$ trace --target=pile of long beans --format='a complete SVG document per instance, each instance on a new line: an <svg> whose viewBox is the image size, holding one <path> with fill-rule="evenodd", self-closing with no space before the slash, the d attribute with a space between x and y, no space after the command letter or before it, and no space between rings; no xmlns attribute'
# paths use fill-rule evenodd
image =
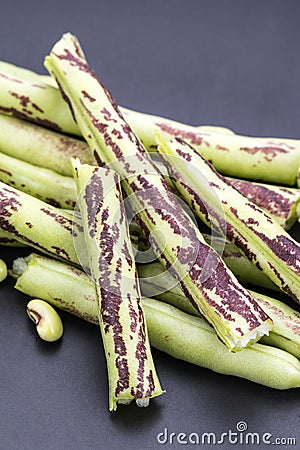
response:
<svg viewBox="0 0 300 450"><path fill-rule="evenodd" d="M300 159L300 145L297 141L274 139L265 140L238 136L229 130L211 127L194 127L120 108L89 66L77 38L67 33L53 48L44 61L52 79L0 62L0 152L0 244L31 246L45 256L33 254L15 261L10 274L17 278L15 287L29 296L43 300L100 326L107 362L109 389L109 410L115 410L118 403L129 403L134 399L139 406L147 406L150 398L163 394L152 358L149 344L174 356L221 373L235 375L278 389L300 387L300 314L285 304L247 289L244 284L250 283L284 292L299 303L300 297L300 246L284 229L289 229L298 218L300 196L298 189L226 178L215 172L292 185L296 183ZM26 310L42 335L48 319L55 321L59 338L63 330L51 308L34 300ZM191 210L213 231L211 236L203 235L191 215ZM278 170L284 162L286 171Z"/></svg>

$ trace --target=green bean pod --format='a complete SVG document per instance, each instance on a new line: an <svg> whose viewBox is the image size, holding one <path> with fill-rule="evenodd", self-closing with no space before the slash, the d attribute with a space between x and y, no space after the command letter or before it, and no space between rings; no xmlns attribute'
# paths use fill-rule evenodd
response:
<svg viewBox="0 0 300 450"><path fill-rule="evenodd" d="M52 129L59 132L63 132L71 134L78 134L78 129L75 123L70 116L67 105L62 102L57 107L57 101L58 95L57 88L47 83L38 75L24 69L2 62L0 65L0 112L18 117Z"/></svg>
<svg viewBox="0 0 300 450"><path fill-rule="evenodd" d="M3 238L16 239L22 243L33 247L45 254L68 261L75 264L79 264L76 252L74 247L72 233L76 234L82 232L81 225L71 218L69 214L62 211L44 202L1 182L0 183L0 229Z"/></svg>
<svg viewBox="0 0 300 450"><path fill-rule="evenodd" d="M4 153L12 157L29 163L33 165L50 169L62 175L68 176L72 176L72 171L70 161L70 157L78 157L85 163L96 164L89 151L87 144L84 142L56 132L18 118L0 114L0 152ZM0 85L1 83L1 71L0 73ZM22 83L16 83L22 87Z"/></svg>
<svg viewBox="0 0 300 450"><path fill-rule="evenodd" d="M284 303L273 298L253 291L250 291L257 302L266 312L273 321L273 327L269 334L261 338L260 342L276 347L280 348L292 354L300 359L300 314ZM189 303L182 289L179 284L174 286L174 279L170 273L164 272L163 268L160 263L155 263L147 264L138 266L138 270L142 294L146 297L154 297L171 305L191 315L199 316L199 312Z"/></svg>
<svg viewBox="0 0 300 450"><path fill-rule="evenodd" d="M126 110L123 115L149 152L155 151L157 146L154 137L155 130L159 130L167 139L179 137L183 139L195 148L198 153L213 164L220 173L235 177L266 181L281 184L293 185L297 182L300 163L300 141L295 139L269 138L261 138L244 136L233 133L220 133L213 130L190 126L164 118L130 110Z"/></svg>
<svg viewBox="0 0 300 450"><path fill-rule="evenodd" d="M265 345L255 344L238 353L231 353L222 345L214 331L204 319L186 314L173 307L156 300L142 298L142 302L146 317L147 326L151 345L176 357L221 373L234 375L240 377L278 389L285 389L300 386L300 372L299 361L286 352ZM14 261L14 268L19 277L16 283L15 288L29 296L42 298L55 306L92 323L98 324L98 306L94 286L89 276L80 270L76 269L69 265L40 255L32 254L24 260L22 257ZM185 298L186 305L192 306Z"/></svg>
<svg viewBox="0 0 300 450"><path fill-rule="evenodd" d="M282 350L257 343L238 353L228 352L221 344L212 328L201 318L191 316L167 304L150 299L144 298L143 303L146 314L149 333L151 343L154 347L175 357L209 369L219 373L241 377L276 389L284 389L300 387L300 363L297 358Z"/></svg>
<svg viewBox="0 0 300 450"><path fill-rule="evenodd" d="M252 291L250 291L256 300L264 309L272 319L273 323L273 329L268 336L264 336L261 340L261 343L280 348L287 351L300 359L300 313L282 302L271 297Z"/></svg>
<svg viewBox="0 0 300 450"><path fill-rule="evenodd" d="M231 349L236 351L247 345L269 331L272 322L227 268L217 253L206 244L198 229L189 216L183 209L152 162L148 154L123 118L114 100L87 64L79 43L73 35L66 34L53 48L45 60L45 66L56 80L64 98L68 100L71 110L99 165L108 164L120 175L123 188L129 198L129 206L148 238L153 231L152 238L157 255L168 270L172 270L180 280L189 298L213 325L223 342Z"/></svg>
<svg viewBox="0 0 300 450"><path fill-rule="evenodd" d="M192 209L205 223L224 235L240 249L247 258L261 270L284 292L298 302L300 301L300 245L276 222L261 209L242 195L203 158L187 143L178 138L167 141L158 132L156 135L162 157L168 166L169 173L177 189Z"/></svg>
<svg viewBox="0 0 300 450"><path fill-rule="evenodd" d="M226 177L226 180L233 186L243 195L259 207L269 215L286 230L290 229L298 219L300 212L300 189L253 182L254 181L244 180ZM156 166L164 176L169 186L175 190L176 189L170 178L167 168L163 162L157 160L157 154L153 153L153 159Z"/></svg>
<svg viewBox="0 0 300 450"><path fill-rule="evenodd" d="M76 203L76 189L74 181L71 177L63 176L49 169L39 167L9 156L0 152L0 181L48 203L59 208L73 209Z"/></svg>
<svg viewBox="0 0 300 450"><path fill-rule="evenodd" d="M80 164L79 160L73 160L74 177L77 185L79 207L81 214L89 266L94 283L99 306L98 314L100 327L107 363L109 386L109 407L110 411L117 409L117 404L134 400L140 405L147 405L149 399L163 394L156 372L152 358L141 301L141 297L134 260L132 253L128 227L119 179L116 173L107 169Z"/></svg>

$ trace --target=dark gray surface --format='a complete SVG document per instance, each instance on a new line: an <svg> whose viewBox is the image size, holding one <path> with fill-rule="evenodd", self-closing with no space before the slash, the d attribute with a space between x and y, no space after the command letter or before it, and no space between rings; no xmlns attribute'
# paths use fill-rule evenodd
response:
<svg viewBox="0 0 300 450"><path fill-rule="evenodd" d="M0 29L0 59L43 72L42 59L63 32L70 31L78 35L90 62L120 104L141 110L163 115L189 123L224 125L244 134L282 136L300 138L300 72L299 53L300 31L299 22L300 6L298 1L222 1L172 0L144 2L136 0L80 1L51 1L1 2ZM166 394L151 403L150 408L120 407L116 414L108 414L105 364L98 328L63 314L65 332L61 343L52 345L40 342L24 312L26 298L13 290L13 283L8 281L0 285L0 412L0 450L23 450L131 449L182 448L182 445L159 445L155 437L166 428L171 432L201 433L235 431L237 421L246 421L250 432L271 433L275 437L295 437L300 442L299 426L300 403L298 390L279 392L236 378L222 376L173 359L159 352L153 351L157 367ZM4 250L2 257L8 262L19 253L15 250ZM219 446L224 449L254 447L228 443Z"/></svg>

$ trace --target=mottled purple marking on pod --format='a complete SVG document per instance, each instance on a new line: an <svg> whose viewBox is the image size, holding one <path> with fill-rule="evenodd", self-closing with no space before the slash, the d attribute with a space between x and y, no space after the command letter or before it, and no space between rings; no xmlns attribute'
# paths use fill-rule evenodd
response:
<svg viewBox="0 0 300 450"><path fill-rule="evenodd" d="M223 250L222 254L222 258L232 258L236 259L241 258L243 259L244 257L241 252L237 251L229 251Z"/></svg>
<svg viewBox="0 0 300 450"><path fill-rule="evenodd" d="M9 238L1 236L0 239L0 245L2 244L6 245L4 244L12 244L18 242L14 239L13 238Z"/></svg>
<svg viewBox="0 0 300 450"><path fill-rule="evenodd" d="M61 207L61 203L58 201L54 199L48 197L45 199L46 203L50 204L55 207L59 208ZM77 202L69 201L64 202L69 205L75 206L75 203ZM37 198L39 198L38 195Z"/></svg>
<svg viewBox="0 0 300 450"><path fill-rule="evenodd" d="M97 81L97 82L105 92L110 101L110 102L114 109L122 120L124 120L122 115L114 99L109 91L100 81L95 73L89 66L85 60L83 54L77 55L78 56L73 55L69 49L64 49L64 54L57 54L52 51L52 55L58 58L58 59L65 60L69 62L71 66L76 66L80 70L87 73Z"/></svg>
<svg viewBox="0 0 300 450"><path fill-rule="evenodd" d="M248 225L259 225L259 222L256 220L252 218L248 218L246 222Z"/></svg>
<svg viewBox="0 0 300 450"><path fill-rule="evenodd" d="M97 216L101 207L103 203L103 184L100 178L95 169L94 173L90 179L89 182L85 188L84 197L83 195L84 200L88 206L88 228L91 238L95 237L96 232L98 224L98 220Z"/></svg>
<svg viewBox="0 0 300 450"><path fill-rule="evenodd" d="M40 211L47 215L51 217L65 229L68 231L72 232L72 223L73 225L72 219L67 218L63 216L58 213L52 211L46 208L40 208Z"/></svg>
<svg viewBox="0 0 300 450"><path fill-rule="evenodd" d="M105 120L109 122L117 123L118 121L114 118L112 116L111 112L109 111L104 107L103 109L102 107L101 113L102 113Z"/></svg>
<svg viewBox="0 0 300 450"><path fill-rule="evenodd" d="M132 268L133 266L133 260L132 258L127 244L125 240L124 243L122 247L121 252L124 256L129 267Z"/></svg>
<svg viewBox="0 0 300 450"><path fill-rule="evenodd" d="M70 260L70 258L67 252L63 249L59 247L55 246L51 246L51 247L55 252L57 256L62 257L65 259ZM38 247L42 248L41 246Z"/></svg>
<svg viewBox="0 0 300 450"><path fill-rule="evenodd" d="M266 305L268 309L272 311L275 316L276 316L285 323L285 326L291 329L300 336L300 314L298 313L297 313L293 315L288 315L275 305L271 303L265 298L259 297L262 304L262 305Z"/></svg>
<svg viewBox="0 0 300 450"><path fill-rule="evenodd" d="M262 211L260 207L256 206L254 203L250 202L251 203L246 203L246 205L250 207L252 209L258 212L264 216L270 224L273 224L273 220L263 211Z"/></svg>
<svg viewBox="0 0 300 450"><path fill-rule="evenodd" d="M155 210L155 212L163 221L167 221L175 234L181 235L183 237L187 237L191 233L193 229L190 222L177 201L176 200L169 189L163 192L154 185L150 177L141 174L136 177L136 181L130 182L130 185L136 193L139 201L143 203L143 207L146 211L150 207ZM166 187L165 180L162 187L162 189ZM149 218L153 220L151 217L151 213L149 213Z"/></svg>
<svg viewBox="0 0 300 450"><path fill-rule="evenodd" d="M6 107L0 106L0 112L7 113L5 114L10 114L24 120L27 120L38 125L39 125L52 129L56 131L62 131L60 126L57 124L53 122L46 119L43 119L39 117L32 117L32 112L30 111L24 111L22 112L12 107Z"/></svg>
<svg viewBox="0 0 300 450"><path fill-rule="evenodd" d="M0 172L4 173L10 177L12 177L12 173L9 171L2 168L0 168Z"/></svg>
<svg viewBox="0 0 300 450"><path fill-rule="evenodd" d="M116 367L118 371L118 376L117 385L115 391L115 395L117 398L119 394L123 391L129 388L129 379L130 375L128 366L128 362L126 358L122 358L117 358L116 361Z"/></svg>
<svg viewBox="0 0 300 450"><path fill-rule="evenodd" d="M204 142L204 136L206 135L198 132L187 130L177 128L170 124L165 122L156 122L155 124L158 128L164 132L168 133L170 135L175 137L179 137L183 139L188 139L191 144L199 146L203 144ZM208 146L211 145L207 142L204 143Z"/></svg>
<svg viewBox="0 0 300 450"><path fill-rule="evenodd" d="M89 93L84 90L81 91L81 92L84 97L85 98L89 100L91 103L92 101L92 103L96 101L96 99L89 94Z"/></svg>
<svg viewBox="0 0 300 450"><path fill-rule="evenodd" d="M259 154L263 155L263 159L270 162L271 161L279 155L288 153L288 149L280 148L276 143L276 146L265 146L245 147L240 147L240 151L243 151L252 155Z"/></svg>
<svg viewBox="0 0 300 450"><path fill-rule="evenodd" d="M216 147L217 150L226 151L224 152L228 152L231 151L227 148L218 144L217 143Z"/></svg>
<svg viewBox="0 0 300 450"><path fill-rule="evenodd" d="M294 201L281 194L277 190L276 192L269 188L258 184L242 180L230 180L230 183L241 193L251 201L260 207L268 211L272 214L280 214L281 217L287 218L294 203ZM289 193L291 192L284 188L280 190L284 193Z"/></svg>
<svg viewBox="0 0 300 450"><path fill-rule="evenodd" d="M32 108L41 113L44 113L44 111L35 103L31 101L29 96L22 95L15 92L11 92L10 90L9 94L19 100L20 104L23 108L25 108L29 105L33 106L32 107Z"/></svg>
<svg viewBox="0 0 300 450"><path fill-rule="evenodd" d="M144 323L139 321L140 325L138 333L138 341L136 349L135 356L138 362L138 368L137 373L139 382L136 388L136 392L135 397L138 398L142 398L144 394L145 388L144 384L145 378L145 361L147 358L146 345L145 347L146 338L146 334L145 330Z"/></svg>
<svg viewBox="0 0 300 450"><path fill-rule="evenodd" d="M239 332L242 337L244 334L240 327L237 327L236 330L237 331Z"/></svg>
<svg viewBox="0 0 300 450"><path fill-rule="evenodd" d="M26 107L31 103L29 96L21 95L15 92L11 92L10 90L10 95L18 99L20 103L21 106Z"/></svg>
<svg viewBox="0 0 300 450"><path fill-rule="evenodd" d="M15 226L11 223L9 219L13 214L13 212L17 212L20 206L22 208L22 202L18 200L19 195L18 192L12 191L7 187L0 189L0 229L8 232L13 235L16 239L20 239L25 242L47 253L51 253L48 249L44 247L37 241L35 241L25 236L17 230ZM65 250L55 246L51 246L55 254L69 261L70 261L70 257ZM61 223L62 226L68 230L69 230L69 225L63 224ZM25 223L31 228L33 227L30 222ZM67 224L70 220L65 219ZM58 217L56 221L60 223Z"/></svg>
<svg viewBox="0 0 300 450"><path fill-rule="evenodd" d="M31 86L36 87L42 89L44 89L45 91L46 88L47 87L39 84L33 83L32 82Z"/></svg>
<svg viewBox="0 0 300 450"><path fill-rule="evenodd" d="M248 245L248 243L244 236L239 232L238 232L236 228L231 225L231 224L227 223L227 231L226 235L228 239L238 247L252 262L256 261L256 253L253 252Z"/></svg>
<svg viewBox="0 0 300 450"><path fill-rule="evenodd" d="M133 305L132 300L130 295L128 293L127 298L128 303L129 315L131 320L130 324L130 328L133 333L135 333L137 329L138 323L138 315Z"/></svg>
<svg viewBox="0 0 300 450"><path fill-rule="evenodd" d="M300 247L291 237L282 235L278 235L274 238L270 238L264 234L256 231L256 233L268 246L272 251L278 258L286 263L293 271L297 276L300 276Z"/></svg>
<svg viewBox="0 0 300 450"><path fill-rule="evenodd" d="M15 83L23 84L23 81L17 78L12 77L6 74L0 72L0 77L1 77L10 81L17 82Z"/></svg>
<svg viewBox="0 0 300 450"><path fill-rule="evenodd" d="M284 292L298 303L299 303L299 299L297 297L286 284L280 273L275 267L273 264L268 261L268 265L272 271L273 271L280 283L281 287L281 288L283 291Z"/></svg>
<svg viewBox="0 0 300 450"><path fill-rule="evenodd" d="M119 139L123 139L122 133L118 130L114 128L111 132L111 133L117 137Z"/></svg>

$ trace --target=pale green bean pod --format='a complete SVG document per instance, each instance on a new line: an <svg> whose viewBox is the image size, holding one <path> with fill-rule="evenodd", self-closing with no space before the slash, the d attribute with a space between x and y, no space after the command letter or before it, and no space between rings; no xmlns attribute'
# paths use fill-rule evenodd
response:
<svg viewBox="0 0 300 450"><path fill-rule="evenodd" d="M143 298L142 302L146 317L147 326L151 345L175 357L224 374L228 374L244 378L277 389L284 389L300 387L300 363L296 358L285 351L257 343L237 353L232 353L221 343L213 329L203 318L190 316L174 307L156 300ZM98 309L94 286L88 275L81 271L71 266L49 258L33 254L27 258L15 261L14 268L19 275L15 288L29 296L42 298L55 306L98 325Z"/></svg>
<svg viewBox="0 0 300 450"><path fill-rule="evenodd" d="M45 168L36 166L27 162L17 159L0 152L0 181L54 206L60 208L73 209L76 203L77 194L74 180L70 177L64 176L57 173L52 170Z"/></svg>

